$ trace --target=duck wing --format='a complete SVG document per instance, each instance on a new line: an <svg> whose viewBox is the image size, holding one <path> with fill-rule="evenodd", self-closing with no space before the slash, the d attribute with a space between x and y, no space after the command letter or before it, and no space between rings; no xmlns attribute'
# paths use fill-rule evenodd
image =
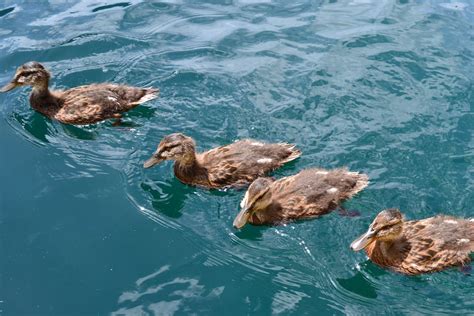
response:
<svg viewBox="0 0 474 316"><path fill-rule="evenodd" d="M228 186L244 186L250 183L258 177L262 176L286 163L299 157L302 153L293 145L284 143L268 144L254 140L247 139L236 142L232 144L216 148L198 155L198 159L201 165L207 169L210 181L212 185L217 187Z"/></svg>
<svg viewBox="0 0 474 316"><path fill-rule="evenodd" d="M272 196L275 203L281 205L281 212L288 218L307 217L318 216L329 212L334 209L345 200L351 197L365 188L368 184L368 176L355 172L351 172L344 168L329 170L315 168L304 170L296 175L280 179L274 182L271 187Z"/></svg>
<svg viewBox="0 0 474 316"><path fill-rule="evenodd" d="M142 103L157 97L158 95L158 90L154 89L131 87L122 85L106 84L94 84L92 85L82 86L57 93L59 98L62 102L62 107L54 117L62 122L78 124L88 124L114 117L118 114L129 110Z"/></svg>
<svg viewBox="0 0 474 316"><path fill-rule="evenodd" d="M401 268L410 273L414 274L438 271L450 266L464 265L470 261L469 254L474 251L474 222L472 221L446 216L437 216L423 220L406 222L404 226L404 237L409 246L409 250L401 266Z"/></svg>

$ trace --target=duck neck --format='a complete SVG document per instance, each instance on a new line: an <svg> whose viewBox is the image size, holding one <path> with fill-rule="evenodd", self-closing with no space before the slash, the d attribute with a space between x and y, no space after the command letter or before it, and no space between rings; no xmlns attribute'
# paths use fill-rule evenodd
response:
<svg viewBox="0 0 474 316"><path fill-rule="evenodd" d="M45 80L34 85L31 92L30 99L31 106L35 109L41 112L50 111L54 109L59 107L60 105L57 98L51 93L48 87L49 81Z"/></svg>
<svg viewBox="0 0 474 316"><path fill-rule="evenodd" d="M48 80L44 80L39 82L38 82L34 85L33 86L32 91L32 95L34 95L40 97L51 95L48 86L49 86L49 82Z"/></svg>
<svg viewBox="0 0 474 316"><path fill-rule="evenodd" d="M392 266L396 264L399 259L403 258L403 254L404 250L403 245L401 238L398 239L383 241L378 240L369 245L366 250L367 254L373 261L382 266Z"/></svg>
<svg viewBox="0 0 474 316"><path fill-rule="evenodd" d="M207 174L207 169L202 166L199 162L194 151L186 155L181 158L182 159L177 160L174 166L174 170L177 177L181 180L186 183L203 182L207 182L208 179Z"/></svg>

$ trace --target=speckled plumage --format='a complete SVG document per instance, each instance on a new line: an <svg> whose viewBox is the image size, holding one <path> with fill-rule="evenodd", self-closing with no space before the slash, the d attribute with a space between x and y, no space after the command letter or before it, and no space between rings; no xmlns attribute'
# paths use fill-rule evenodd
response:
<svg viewBox="0 0 474 316"><path fill-rule="evenodd" d="M241 187L247 185L257 178L281 166L285 163L297 158L302 154L294 145L283 143L270 144L255 140L245 139L201 153L196 153L194 140L180 133L176 133L164 137L160 143L157 150L144 166L148 168L164 160L175 160L174 173L183 183L211 188Z"/></svg>
<svg viewBox="0 0 474 316"><path fill-rule="evenodd" d="M275 180L268 178L261 178L252 183L241 203L241 211L234 222L235 227L240 228L247 222L255 225L276 224L290 220L316 217L327 213L333 210L345 200L358 193L368 185L368 175L352 172L344 168L329 170L315 168L304 170L295 175Z"/></svg>
<svg viewBox="0 0 474 316"><path fill-rule="evenodd" d="M40 64L36 62L30 62L18 68L14 78L11 83L2 88L2 92L8 91L18 86L29 85L33 87L30 97L30 103L33 109L52 119L54 119L66 124L73 124L78 125L95 123L107 119L114 118L119 119L122 113L127 111L142 103L157 97L159 90L157 89L133 87L122 85L110 84L106 83L81 86L67 90L61 91L50 91L48 87L50 75L46 69Z"/></svg>
<svg viewBox="0 0 474 316"><path fill-rule="evenodd" d="M392 221L387 229L384 225L387 219L381 212L376 218L369 229L378 230L386 230L393 229L399 225L398 229L384 237L378 239L378 234L374 233L371 241L364 247L369 258L375 263L383 267L389 268L400 273L411 275L440 271L453 266L462 266L470 263L470 253L474 252L474 221L465 219L442 215L415 221L404 221L400 214L400 221ZM391 208L390 212L400 212Z"/></svg>

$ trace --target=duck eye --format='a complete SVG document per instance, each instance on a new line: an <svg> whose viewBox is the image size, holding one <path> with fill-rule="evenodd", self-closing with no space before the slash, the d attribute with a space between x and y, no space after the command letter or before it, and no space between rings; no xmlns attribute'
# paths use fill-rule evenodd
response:
<svg viewBox="0 0 474 316"><path fill-rule="evenodd" d="M392 223L394 224L389 224L383 227L381 228L385 230L388 229L389 229L395 226L397 223Z"/></svg>
<svg viewBox="0 0 474 316"><path fill-rule="evenodd" d="M179 147L179 144L175 143L173 144L171 144L166 147L164 151L169 152L174 152L177 147Z"/></svg>
<svg viewBox="0 0 474 316"><path fill-rule="evenodd" d="M35 71L24 71L18 75L21 77L27 77L35 73Z"/></svg>
<svg viewBox="0 0 474 316"><path fill-rule="evenodd" d="M24 71L20 73L19 73L16 78L16 81L20 83L24 83L28 77L29 77L36 72L34 71Z"/></svg>

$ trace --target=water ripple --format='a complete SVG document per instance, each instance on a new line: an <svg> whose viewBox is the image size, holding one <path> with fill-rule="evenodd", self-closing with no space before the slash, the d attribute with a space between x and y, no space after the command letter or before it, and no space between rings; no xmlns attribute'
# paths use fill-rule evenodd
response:
<svg viewBox="0 0 474 316"><path fill-rule="evenodd" d="M18 65L29 60L40 60L53 72L53 87L66 88L98 81L109 81L161 88L161 98L127 112L124 127L114 127L108 122L82 127L65 126L47 119L29 109L26 89L0 96L2 121L16 136L43 151L44 159L36 168L47 184L35 196L46 199L51 193L47 181L66 183L80 179L92 182L99 177L111 176L120 197L126 197L124 208L151 223L164 244L169 244L168 233L178 233L188 247L162 254L164 265L153 262L145 268L137 264L137 276L118 280L115 305L102 309L117 314L207 314L220 308L240 314L302 314L316 310L322 314L469 314L474 308L472 279L454 270L415 278L405 277L376 267L361 253L350 252L348 244L366 228L378 210L388 207L400 207L409 218L422 218L442 212L472 218L473 189L473 78L474 51L472 47L473 6L465 2L364 0L278 2L245 0L230 3L114 1L44 2L33 8L26 2L0 10L0 55L2 83L7 81ZM345 205L360 211L361 217L351 218L330 214L319 219L272 227L249 227L236 232L231 225L244 191L210 191L187 186L175 179L170 162L145 171L141 166L165 134L180 131L195 138L200 151L248 137L296 143L305 153L296 163L275 172L276 177L292 174L303 168L318 166L327 168L343 166L369 173L372 185ZM110 189L106 182L101 188L75 194L81 198L100 200ZM33 18L23 25L27 7ZM132 258L138 262L147 262L149 258Z"/></svg>

